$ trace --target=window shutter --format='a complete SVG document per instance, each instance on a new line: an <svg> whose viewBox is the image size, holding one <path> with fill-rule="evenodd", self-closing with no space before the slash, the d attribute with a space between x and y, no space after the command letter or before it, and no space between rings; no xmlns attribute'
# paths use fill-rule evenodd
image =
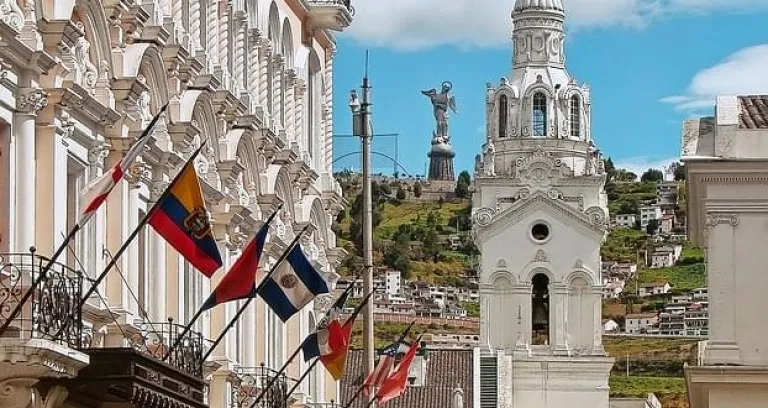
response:
<svg viewBox="0 0 768 408"><path fill-rule="evenodd" d="M492 355L490 356L480 356L480 408L496 408L498 400L498 374L497 357Z"/></svg>

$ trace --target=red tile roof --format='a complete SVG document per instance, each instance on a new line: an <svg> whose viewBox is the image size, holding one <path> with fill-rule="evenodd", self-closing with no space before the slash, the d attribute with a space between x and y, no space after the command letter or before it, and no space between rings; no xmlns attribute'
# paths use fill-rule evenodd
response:
<svg viewBox="0 0 768 408"><path fill-rule="evenodd" d="M768 95L764 95L758 96L754 95L752 96L741 96L738 98L740 107L739 124L740 128L753 129L768 129Z"/></svg>
<svg viewBox="0 0 768 408"><path fill-rule="evenodd" d="M429 349L425 385L421 387L409 387L402 397L390 401L386 404L386 408L426 408L435 407L444 408L452 406L453 393L457 386L463 390L465 405L470 406L473 399L473 351L465 349L451 349L441 350ZM346 404L352 397L364 380L363 367L363 350L351 350L346 365L346 374L341 381L341 403ZM350 408L364 408L366 404L361 396Z"/></svg>

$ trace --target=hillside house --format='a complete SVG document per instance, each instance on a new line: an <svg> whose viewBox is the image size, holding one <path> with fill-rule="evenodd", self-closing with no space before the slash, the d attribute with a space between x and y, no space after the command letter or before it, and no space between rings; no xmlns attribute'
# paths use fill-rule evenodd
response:
<svg viewBox="0 0 768 408"><path fill-rule="evenodd" d="M619 227L623 227L632 228L636 224L637 218L637 214L617 214L614 218L614 226Z"/></svg>
<svg viewBox="0 0 768 408"><path fill-rule="evenodd" d="M656 282L658 283L644 284L638 287L638 296L643 297L647 297L657 295L661 295L666 294L671 292L672 286L667 282Z"/></svg>
<svg viewBox="0 0 768 408"><path fill-rule="evenodd" d="M660 220L662 217L662 208L658 205L644 205L639 207L640 217L640 225L642 229L646 229L648 225L651 220Z"/></svg>
<svg viewBox="0 0 768 408"><path fill-rule="evenodd" d="M611 319L605 319L602 321L603 333L606 334L610 334L617 333L621 330L619 325L615 320Z"/></svg>
<svg viewBox="0 0 768 408"><path fill-rule="evenodd" d="M647 313L643 314L629 314L625 316L625 332L628 334L648 334L653 331L654 328L658 328L659 320L659 316L654 313Z"/></svg>

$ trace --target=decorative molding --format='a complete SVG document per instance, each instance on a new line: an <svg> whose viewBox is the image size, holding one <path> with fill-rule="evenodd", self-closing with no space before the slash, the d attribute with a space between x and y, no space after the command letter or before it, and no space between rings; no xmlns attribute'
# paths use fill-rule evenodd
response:
<svg viewBox="0 0 768 408"><path fill-rule="evenodd" d="M739 222L739 218L737 214L723 214L719 213L717 214L707 214L706 223L707 227L714 227L721 224L728 224L732 226L737 226Z"/></svg>
<svg viewBox="0 0 768 408"><path fill-rule="evenodd" d="M479 226L485 227L491 225L495 214L496 210L489 208L481 208L476 211L474 217L475 223Z"/></svg>
<svg viewBox="0 0 768 408"><path fill-rule="evenodd" d="M543 249L539 249L535 254L533 262L549 262L549 258L547 253Z"/></svg>
<svg viewBox="0 0 768 408"><path fill-rule="evenodd" d="M17 101L17 109L24 113L35 115L48 105L48 93L39 88L20 88L18 92Z"/></svg>

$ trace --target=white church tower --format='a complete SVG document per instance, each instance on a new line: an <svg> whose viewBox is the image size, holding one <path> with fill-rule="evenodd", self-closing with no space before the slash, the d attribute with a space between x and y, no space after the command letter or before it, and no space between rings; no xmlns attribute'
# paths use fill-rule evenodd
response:
<svg viewBox="0 0 768 408"><path fill-rule="evenodd" d="M608 215L604 168L591 134L591 105L589 88L576 82L565 68L564 41L564 8L561 0L517 0L512 15L514 26L514 51L512 73L496 87L488 85L486 101L487 139L475 167L474 222L475 240L482 253L481 282L482 346L475 352L476 384L474 408L609 408L608 378L614 360L606 356L602 343L601 316L602 290L600 248L607 232Z"/></svg>

